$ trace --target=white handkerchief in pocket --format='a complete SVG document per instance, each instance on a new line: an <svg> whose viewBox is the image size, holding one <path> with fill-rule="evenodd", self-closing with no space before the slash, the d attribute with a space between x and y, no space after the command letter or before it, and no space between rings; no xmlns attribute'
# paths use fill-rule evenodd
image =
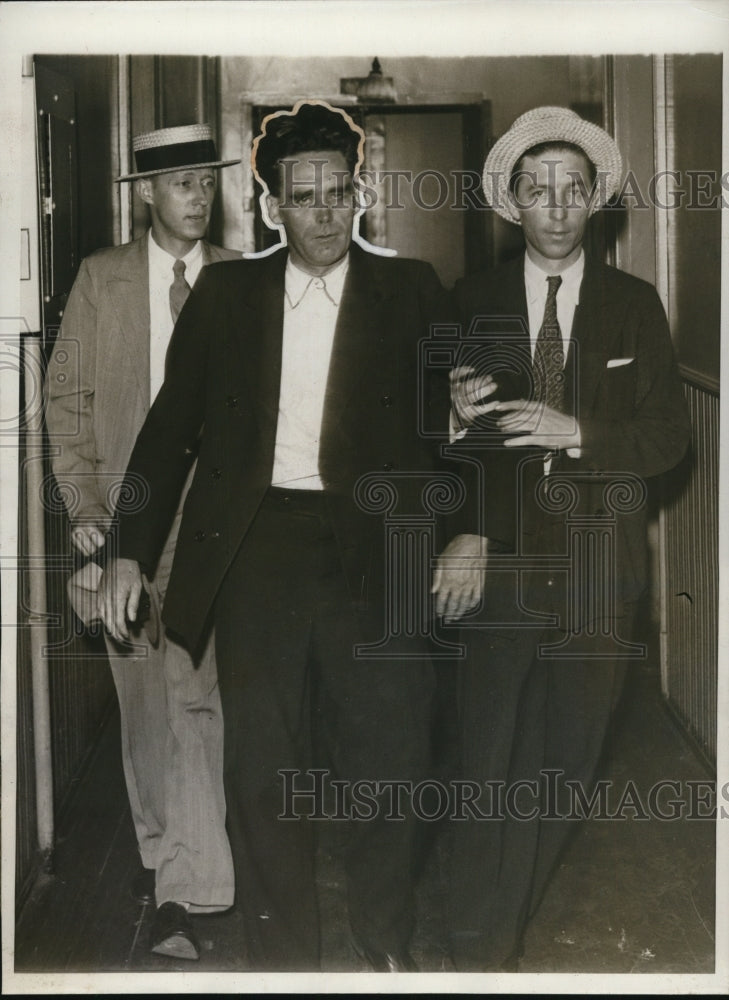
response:
<svg viewBox="0 0 729 1000"><path fill-rule="evenodd" d="M627 365L634 361L634 357L628 357L626 358L616 358L608 360L606 367L609 368L613 368Z"/></svg>

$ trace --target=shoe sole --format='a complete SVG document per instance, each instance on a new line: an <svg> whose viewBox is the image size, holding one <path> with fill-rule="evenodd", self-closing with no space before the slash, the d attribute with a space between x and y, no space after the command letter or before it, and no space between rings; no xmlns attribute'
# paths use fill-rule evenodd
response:
<svg viewBox="0 0 729 1000"><path fill-rule="evenodd" d="M152 947L151 950L153 953L175 958L189 960L199 960L199 952L193 942L183 935L178 934L170 937Z"/></svg>

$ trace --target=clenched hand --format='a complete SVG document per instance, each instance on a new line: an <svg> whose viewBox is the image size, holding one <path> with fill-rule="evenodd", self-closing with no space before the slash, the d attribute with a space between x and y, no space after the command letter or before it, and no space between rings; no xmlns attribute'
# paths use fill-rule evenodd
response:
<svg viewBox="0 0 729 1000"><path fill-rule="evenodd" d="M119 642L130 640L128 623L136 621L138 607L143 585L139 565L135 560L117 558L109 561L100 581L97 596L99 614L110 634Z"/></svg>
<svg viewBox="0 0 729 1000"><path fill-rule="evenodd" d="M437 614L453 619L458 619L480 604L484 583L486 564L486 549L487 539L475 534L463 534L455 537L439 557L431 591L435 596L435 609Z"/></svg>

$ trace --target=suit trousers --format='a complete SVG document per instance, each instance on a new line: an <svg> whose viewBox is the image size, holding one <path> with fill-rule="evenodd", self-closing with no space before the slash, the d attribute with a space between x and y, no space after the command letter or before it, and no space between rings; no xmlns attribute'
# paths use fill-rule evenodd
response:
<svg viewBox="0 0 729 1000"><path fill-rule="evenodd" d="M604 659L541 659L537 647L557 637L531 628L503 630L480 628L465 633L467 657L459 669L460 760L459 777L465 781L503 783L503 792L482 792L481 812L452 824L452 869L449 890L449 921L453 959L459 971L493 971L517 952L529 917L535 911L566 841L576 825L565 781L575 781L588 795L599 763L612 712L622 687L626 661Z"/></svg>
<svg viewBox="0 0 729 1000"><path fill-rule="evenodd" d="M361 637L362 614L351 604L324 493L269 489L223 583L215 608L217 656L225 724L225 783L231 844L236 868L237 904L243 911L251 969L305 970L319 968L320 941L315 872L315 819L308 818L315 804L304 796L294 803L297 818L281 818L287 809L282 769L294 770L297 789L312 789L312 779L301 773L319 763L313 747L323 746L336 778L348 782L390 780L418 781L428 772L433 675L425 644L416 639L418 658L401 660L357 659L352 650ZM413 853L416 822L409 811L401 820L387 820L380 795L374 817L347 820L346 870L350 926L356 940L365 947L388 951L405 947L413 928Z"/></svg>
<svg viewBox="0 0 729 1000"><path fill-rule="evenodd" d="M120 706L123 766L133 822L144 867L156 870L156 901L158 906L167 901L188 902L191 912L211 912L231 907L234 895L233 863L225 827L225 804L223 786L223 723L212 636L199 658L194 661L186 649L161 629L157 646L151 645L143 629L131 655L107 635L107 650ZM153 601L160 607L164 601L181 515L179 511L154 576L149 581Z"/></svg>

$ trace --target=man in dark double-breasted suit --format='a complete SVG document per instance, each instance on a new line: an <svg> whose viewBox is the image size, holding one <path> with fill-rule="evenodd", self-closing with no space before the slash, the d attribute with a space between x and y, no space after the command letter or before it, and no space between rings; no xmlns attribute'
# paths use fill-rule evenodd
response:
<svg viewBox="0 0 729 1000"><path fill-rule="evenodd" d="M153 565L200 433L198 468L187 499L162 618L193 649L213 621L225 725L225 771L229 829L236 868L237 901L245 922L249 960L253 968L316 969L319 949L312 826L304 817L324 807L305 794L287 801L285 789L310 790L313 782L301 772L317 762L311 747L325 745L329 763L344 782L415 781L427 773L433 677L424 640L413 638L399 659L361 658L354 647L383 638L387 559L384 525L355 500L355 484L366 473L403 474L397 502L401 513L411 509L435 463L419 424L418 344L441 309L442 290L429 264L380 256L351 243L356 206L353 187L363 136L345 115L317 102L302 102L293 112L271 116L254 147L256 171L268 192L265 209L285 234L287 247L255 259L206 268L181 314L168 355L165 383L136 444L127 475L148 482L148 498L140 511L120 518L120 559L102 582L107 626L122 635L136 612L139 569ZM350 921L356 948L374 970L406 971L415 967L407 949L412 926L413 818L389 819L378 809L350 825L347 858Z"/></svg>
<svg viewBox="0 0 729 1000"><path fill-rule="evenodd" d="M522 227L527 253L491 272L463 279L455 289L464 332L460 362L452 373L451 448L460 455L470 497L456 535L445 552L434 584L440 611L461 621L468 654L459 670L460 778L482 792L477 810L456 819L450 887L450 932L454 961L461 971L516 970L527 919L537 906L565 839L587 800L627 663L646 654L635 628L638 606L647 589L646 480L676 466L688 445L689 423L665 314L653 286L585 255L583 238L588 218L618 188L622 159L610 135L565 108L538 108L521 116L492 149L484 170L484 187L497 213ZM458 568L470 557L472 570Z"/></svg>

